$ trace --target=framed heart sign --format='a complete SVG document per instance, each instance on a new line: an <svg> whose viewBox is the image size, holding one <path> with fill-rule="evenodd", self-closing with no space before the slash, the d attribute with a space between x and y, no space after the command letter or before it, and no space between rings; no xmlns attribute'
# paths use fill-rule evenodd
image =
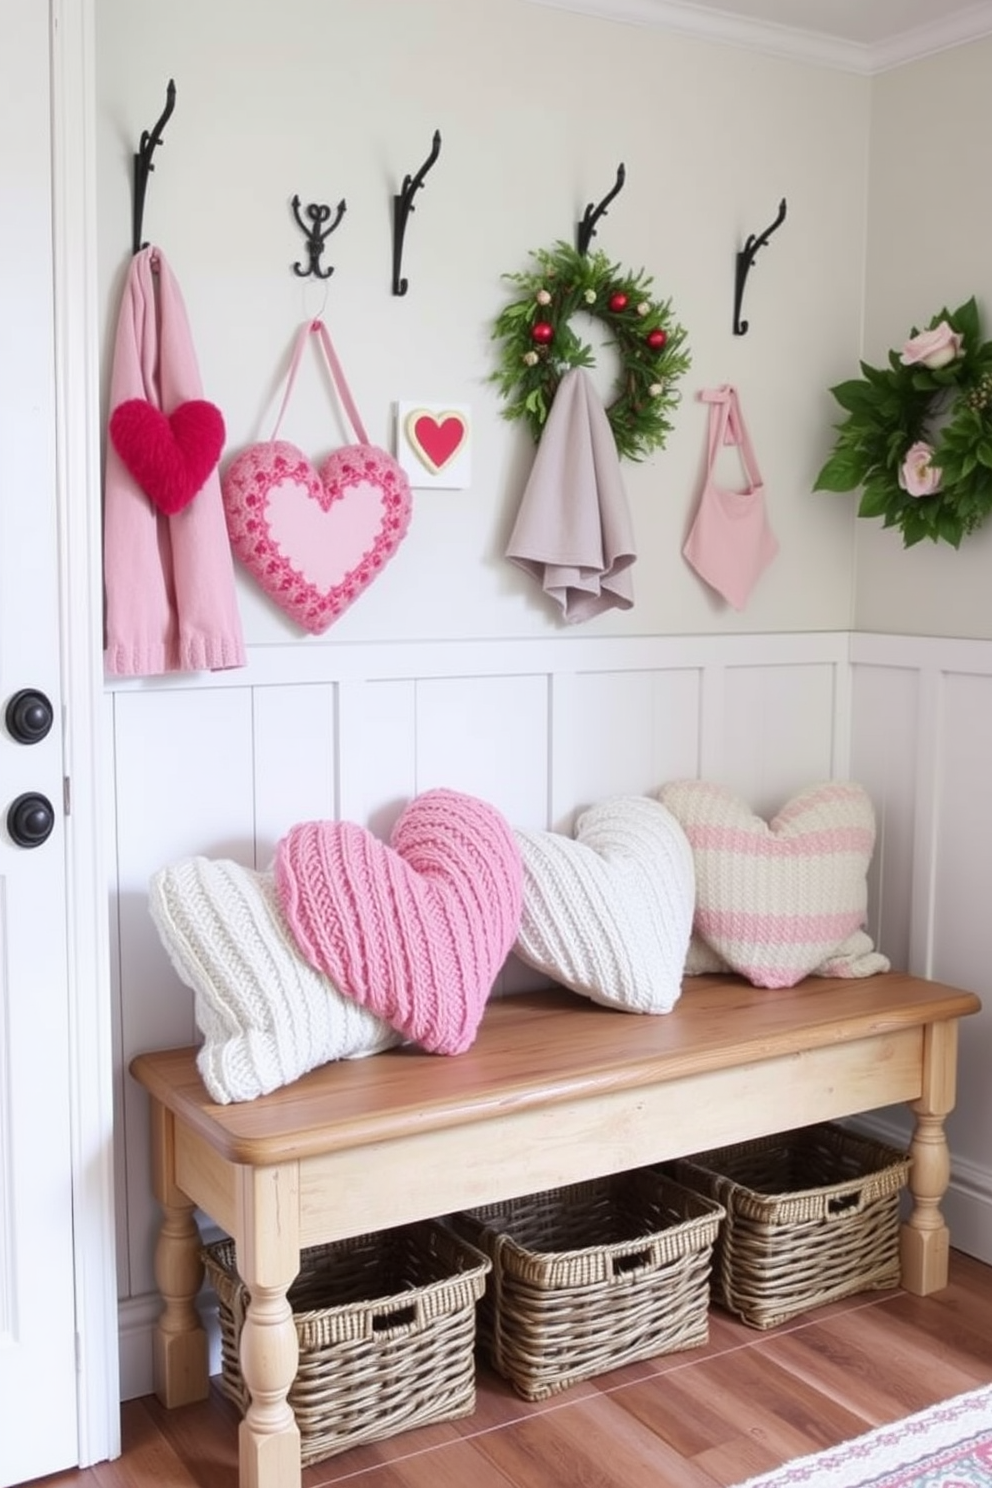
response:
<svg viewBox="0 0 992 1488"><path fill-rule="evenodd" d="M464 489L470 485L470 420L468 406L400 402L397 409L397 458L414 486L448 489Z"/></svg>

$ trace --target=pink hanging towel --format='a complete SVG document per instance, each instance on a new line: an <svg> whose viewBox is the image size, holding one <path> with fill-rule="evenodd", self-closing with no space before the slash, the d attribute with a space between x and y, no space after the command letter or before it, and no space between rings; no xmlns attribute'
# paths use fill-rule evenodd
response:
<svg viewBox="0 0 992 1488"><path fill-rule="evenodd" d="M174 515L165 515L142 490L108 439L105 481L104 554L106 601L105 667L109 674L152 675L173 671L216 670L245 665L245 651L235 591L233 564L216 466L190 502ZM110 414L127 400L143 400L169 417L184 403L202 399L202 387L183 300L176 281L160 250L150 246L132 257L119 311L109 402Z"/></svg>
<svg viewBox="0 0 992 1488"><path fill-rule="evenodd" d="M765 508L764 487L734 386L725 385L699 392L700 399L710 404L709 415L707 473L697 512L682 553L698 574L737 610L743 610L758 579L778 552L778 543L769 525ZM714 474L716 456L722 444L738 447L748 484L744 491L729 491L717 485Z"/></svg>

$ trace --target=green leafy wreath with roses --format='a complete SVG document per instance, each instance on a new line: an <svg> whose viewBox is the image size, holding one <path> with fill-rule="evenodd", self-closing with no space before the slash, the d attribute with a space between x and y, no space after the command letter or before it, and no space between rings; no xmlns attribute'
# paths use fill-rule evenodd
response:
<svg viewBox="0 0 992 1488"><path fill-rule="evenodd" d="M651 293L653 281L644 271L625 271L600 252L585 255L561 241L550 249L533 252L534 270L502 276L520 287L521 295L503 309L494 323L493 338L502 342L499 368L491 375L507 405L502 412L507 419L524 419L538 442L562 377L572 368L595 366L593 349L570 323L577 314L586 313L604 325L620 360L619 386L606 411L619 456L637 461L664 444L672 428L670 415L681 399L676 382L690 367L685 330L672 317L670 302L656 300Z"/></svg>
<svg viewBox="0 0 992 1488"><path fill-rule="evenodd" d="M814 489L842 493L862 488L858 517L881 518L883 527L899 527L906 549L925 539L947 542L957 549L964 536L980 528L992 508L992 343L982 343L977 305L974 296L955 311L941 310L921 333L915 328L900 352L890 351L887 369L861 363L862 377L833 386L831 393L848 415L838 426L834 450L817 477Z"/></svg>

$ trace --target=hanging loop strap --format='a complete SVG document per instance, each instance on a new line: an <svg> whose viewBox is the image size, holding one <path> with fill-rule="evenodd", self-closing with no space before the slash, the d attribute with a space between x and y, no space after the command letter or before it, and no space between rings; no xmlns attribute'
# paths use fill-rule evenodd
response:
<svg viewBox="0 0 992 1488"><path fill-rule="evenodd" d="M290 364L285 392L270 440L276 441L286 411L306 344L311 333L317 336L322 348L334 383L346 413L353 427L359 443L368 444L368 437L347 383L341 364L333 347L326 327L321 319L316 318L303 323L297 335Z"/></svg>
<svg viewBox="0 0 992 1488"><path fill-rule="evenodd" d="M711 404L708 435L708 464L711 475L719 444L738 446L750 484L755 487L761 484L762 479L749 433L740 408L737 390L733 385L723 385L712 389L702 389L698 394L700 401Z"/></svg>

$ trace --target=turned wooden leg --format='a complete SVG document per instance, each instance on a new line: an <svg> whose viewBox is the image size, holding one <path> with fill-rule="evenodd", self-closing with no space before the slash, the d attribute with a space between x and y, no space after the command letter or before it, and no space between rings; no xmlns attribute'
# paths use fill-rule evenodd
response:
<svg viewBox="0 0 992 1488"><path fill-rule="evenodd" d="M901 1232L901 1261L902 1285L915 1295L926 1295L947 1286L949 1261L949 1235L940 1207L950 1179L950 1160L943 1119L954 1107L956 1082L957 1022L953 1020L929 1025L924 1030L923 1090L920 1099L909 1104L917 1117L910 1149L912 1160L909 1182L914 1207Z"/></svg>
<svg viewBox="0 0 992 1488"><path fill-rule="evenodd" d="M240 1342L241 1371L252 1399L239 1429L240 1488L299 1488L301 1481L300 1434L287 1397L298 1366L298 1338L286 1292L299 1271L298 1172L293 1164L275 1168L242 1170L239 1233L236 1243L238 1271L250 1295Z"/></svg>
<svg viewBox="0 0 992 1488"><path fill-rule="evenodd" d="M156 1395L167 1409L207 1398L209 1391L207 1338L195 1302L204 1276L200 1255L201 1237L194 1215L194 1206L175 1183L174 1121L171 1113L154 1100L151 1107L154 1192L164 1213L155 1253L155 1276L164 1306L156 1327L153 1344L153 1382Z"/></svg>

